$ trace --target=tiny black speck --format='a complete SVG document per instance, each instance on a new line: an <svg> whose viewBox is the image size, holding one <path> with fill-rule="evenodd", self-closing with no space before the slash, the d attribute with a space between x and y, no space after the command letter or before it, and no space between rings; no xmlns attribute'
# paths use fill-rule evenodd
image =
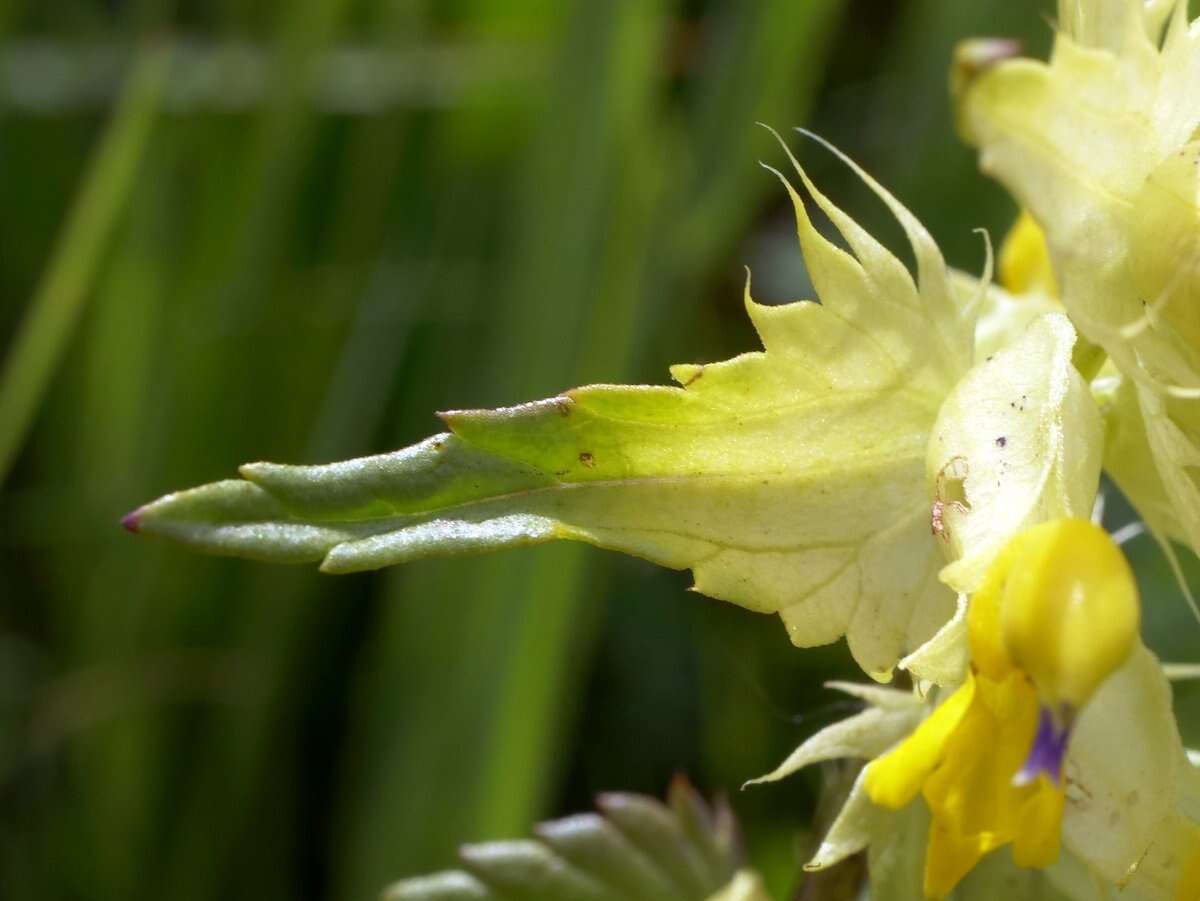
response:
<svg viewBox="0 0 1200 901"><path fill-rule="evenodd" d="M1001 436L995 439L995 443L997 447L1003 448L1006 446L1007 440L1005 436Z"/></svg>

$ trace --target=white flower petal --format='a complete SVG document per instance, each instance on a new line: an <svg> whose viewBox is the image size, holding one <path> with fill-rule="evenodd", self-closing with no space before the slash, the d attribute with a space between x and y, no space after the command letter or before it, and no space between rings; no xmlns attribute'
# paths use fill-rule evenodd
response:
<svg viewBox="0 0 1200 901"><path fill-rule="evenodd" d="M1046 314L1033 321L1018 339L970 369L943 405L930 440L926 474L944 503L942 518L950 550L960 558L943 569L940 578L959 592L976 589L995 554L1020 528L1053 518L1090 515L1099 477L1103 437L1099 413L1085 382L1071 364L1075 332L1065 315ZM965 508L953 506L954 479L965 498Z"/></svg>

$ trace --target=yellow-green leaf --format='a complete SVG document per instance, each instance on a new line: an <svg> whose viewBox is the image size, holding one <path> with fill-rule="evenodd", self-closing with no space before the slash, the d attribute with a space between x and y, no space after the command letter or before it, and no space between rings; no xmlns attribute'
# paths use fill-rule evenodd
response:
<svg viewBox="0 0 1200 901"><path fill-rule="evenodd" d="M137 531L170 537L204 550L289 562L318 561L327 572L352 572L422 558L570 538L634 554L674 568L692 568L697 591L755 610L780 613L795 644L809 646L846 638L863 669L884 679L901 656L922 644L954 611L954 596L936 581L942 551L930 534L924 463L928 434L942 400L972 359L972 319L951 291L944 263L930 236L898 202L856 168L905 229L917 260L918 278L815 188L797 164L798 175L853 252L840 249L814 227L799 196L786 181L809 274L821 300L771 307L744 300L765 349L719 363L673 367L679 387L590 386L517 407L442 414L451 431L396 453L324 466L248 465L237 479L167 496L133 513L126 523Z"/></svg>

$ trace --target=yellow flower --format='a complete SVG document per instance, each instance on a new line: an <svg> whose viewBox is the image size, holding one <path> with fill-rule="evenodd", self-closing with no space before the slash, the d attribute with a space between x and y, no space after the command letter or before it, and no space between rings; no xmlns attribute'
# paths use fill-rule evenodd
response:
<svg viewBox="0 0 1200 901"><path fill-rule="evenodd" d="M1026 209L1022 211L1002 244L998 259L997 274L1005 290L1013 294L1041 293L1053 297L1058 297L1059 293L1043 231Z"/></svg>
<svg viewBox="0 0 1200 901"><path fill-rule="evenodd" d="M922 792L932 815L925 869L925 893L942 899L988 851L1012 843L1014 862L1023 867L1046 867L1058 858L1064 801L1062 766L1075 717L1104 680L1124 663L1135 645L1139 619L1138 596L1132 573L1116 545L1102 529L1082 519L1059 519L1021 531L997 557L970 606L967 625L972 664L966 681L900 745L868 766L865 791L876 804L899 810Z"/></svg>

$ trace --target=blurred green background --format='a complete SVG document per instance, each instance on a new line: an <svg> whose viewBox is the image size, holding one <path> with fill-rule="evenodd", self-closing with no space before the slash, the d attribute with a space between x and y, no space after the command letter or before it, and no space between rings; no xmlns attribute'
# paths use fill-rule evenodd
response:
<svg viewBox="0 0 1200 901"><path fill-rule="evenodd" d="M828 812L819 771L740 794L739 783L772 767L809 733L852 710L820 683L856 674L843 645L798 653L778 623L686 592L688 576L586 548L547 547L347 578L201 557L125 535L116 522L128 509L169 490L230 476L242 461L320 462L397 448L438 430L433 410L515 403L590 381L664 381L669 362L718 360L756 345L740 304L744 264L754 267L757 295L776 302L810 295L784 195L757 160L780 164L782 154L756 122L813 128L859 159L926 222L953 264L978 272L984 252L974 226L1002 235L1015 210L954 137L945 82L952 45L969 34L1020 35L1034 54L1050 44L1049 2L910 0L215 0L0 0L0 530L0 897L7 899L371 899L388 880L451 865L458 842L522 834L537 819L588 807L597 790L663 791L673 772L685 771L705 793L731 792L755 861L780 899L802 889L799 868ZM1154 544L1142 538L1129 545L1147 579L1150 642L1172 659L1196 659L1195 628ZM876 199L815 143L788 137L825 190L908 259L899 231ZM1180 692L1187 735L1198 737L1200 697ZM1116 500L1109 516L1119 526L1134 516Z"/></svg>

